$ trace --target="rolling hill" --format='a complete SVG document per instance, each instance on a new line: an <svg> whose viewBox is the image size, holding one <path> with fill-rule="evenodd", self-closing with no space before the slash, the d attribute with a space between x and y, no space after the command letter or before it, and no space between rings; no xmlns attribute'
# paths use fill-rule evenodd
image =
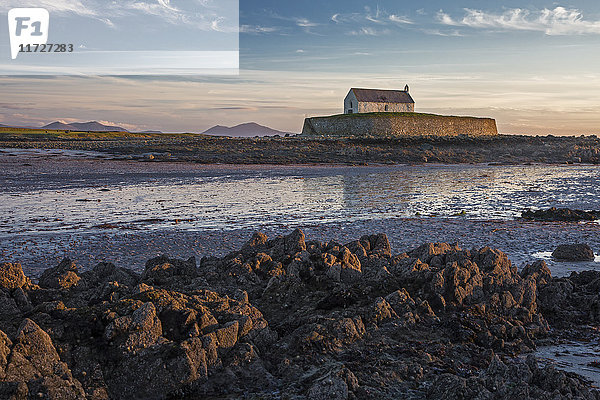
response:
<svg viewBox="0 0 600 400"><path fill-rule="evenodd" d="M203 134L217 136L245 137L264 136L270 136L279 135L283 136L288 133L280 131L252 122L238 125L231 127L217 125L203 132Z"/></svg>
<svg viewBox="0 0 600 400"><path fill-rule="evenodd" d="M55 130L62 130L83 131L106 132L111 132L115 131L128 132L127 130L121 127L117 126L113 126L105 125L99 122L95 121L76 123L71 123L67 124L59 121L56 121L42 127L42 129Z"/></svg>

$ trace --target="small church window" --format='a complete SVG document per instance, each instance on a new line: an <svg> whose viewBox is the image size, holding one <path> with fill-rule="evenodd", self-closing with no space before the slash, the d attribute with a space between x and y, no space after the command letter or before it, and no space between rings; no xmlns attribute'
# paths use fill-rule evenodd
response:
<svg viewBox="0 0 600 400"><path fill-rule="evenodd" d="M387 112L389 110L388 105L385 105L385 111Z"/></svg>
<svg viewBox="0 0 600 400"><path fill-rule="evenodd" d="M351 100L350 104L350 108L353 108L353 104Z"/></svg>

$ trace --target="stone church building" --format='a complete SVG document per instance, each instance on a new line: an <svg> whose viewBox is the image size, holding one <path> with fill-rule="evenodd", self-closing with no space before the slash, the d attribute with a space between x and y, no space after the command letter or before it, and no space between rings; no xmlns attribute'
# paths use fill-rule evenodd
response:
<svg viewBox="0 0 600 400"><path fill-rule="evenodd" d="M352 88L344 99L344 114L379 112L414 112L414 101L410 95L408 85L406 85L404 90L388 90L368 89Z"/></svg>

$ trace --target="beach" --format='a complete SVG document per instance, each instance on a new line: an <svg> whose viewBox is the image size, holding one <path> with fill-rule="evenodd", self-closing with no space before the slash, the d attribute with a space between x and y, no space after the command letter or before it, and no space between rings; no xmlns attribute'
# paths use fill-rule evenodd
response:
<svg viewBox="0 0 600 400"><path fill-rule="evenodd" d="M523 210L556 207L598 210L597 166L589 164L416 164L352 166L341 164L240 165L122 159L111 154L84 150L1 148L0 153L0 256L2 276L20 277L2 283L6 306L0 313L3 329L7 335L43 345L65 365L46 360L34 368L68 368L68 375L45 385L52 390L67 387L74 398L85 393L93 398L165 397L180 395L233 399L243 393L260 398L282 398L282 391L315 399L339 394L361 398L446 398L467 389L508 397L530 393L547 396L549 380L560 393L576 393L583 398L596 398L598 338L593 328L597 299L594 289L599 279L600 224L595 221L547 222L521 219ZM551 255L558 245L584 242L596 254L595 260L576 262L558 260Z"/></svg>
<svg viewBox="0 0 600 400"><path fill-rule="evenodd" d="M243 244L256 230L277 236L299 227L318 240L336 240L343 243L363 234L386 233L395 252L407 251L425 241L457 243L467 249L489 245L504 250L517 267L540 258L546 260L554 274L568 275L571 271L597 267L594 263L557 263L548 256L559 243L588 243L597 253L600 249L599 224L593 221L576 223L526 221L519 218L523 209L555 206L597 210L600 194L594 184L597 171L595 166L549 165L437 165L352 167L341 165L301 165L279 166L249 165L200 165L192 163L126 161L86 152L17 150L5 149L0 152L2 198L0 228L0 253L5 261L21 262L27 272L36 275L66 256L78 261L83 269L89 269L102 259L140 271L144 260L163 253L178 257L222 256Z"/></svg>

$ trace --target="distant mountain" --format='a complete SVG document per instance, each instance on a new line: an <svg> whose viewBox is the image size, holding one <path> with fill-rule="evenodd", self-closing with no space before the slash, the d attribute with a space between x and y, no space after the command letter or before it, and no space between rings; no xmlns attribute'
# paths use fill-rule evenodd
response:
<svg viewBox="0 0 600 400"><path fill-rule="evenodd" d="M44 126L41 129L56 130L88 131L100 132L113 131L122 131L127 132L127 130L121 127L117 126L113 126L105 125L96 121L85 122L77 123L71 123L67 124L62 122L57 121Z"/></svg>
<svg viewBox="0 0 600 400"><path fill-rule="evenodd" d="M288 133L280 131L252 122L253 123L246 123L230 127L216 125L202 133L208 135L220 136L243 137L265 136L284 135Z"/></svg>
<svg viewBox="0 0 600 400"><path fill-rule="evenodd" d="M39 129L37 128L36 128L28 126L22 126L10 125L0 124L0 127L3 128L17 128L34 129Z"/></svg>
<svg viewBox="0 0 600 400"><path fill-rule="evenodd" d="M92 122L78 123L71 123L70 125L75 127L77 129L85 131L122 131L127 132L127 130L121 127L117 126L113 126L105 125L96 121L90 121Z"/></svg>
<svg viewBox="0 0 600 400"><path fill-rule="evenodd" d="M49 124L41 127L42 129L55 130L74 130L75 128L71 125L56 121Z"/></svg>
<svg viewBox="0 0 600 400"><path fill-rule="evenodd" d="M146 130L148 131L143 131L137 133L148 134L161 134L164 132L157 130Z"/></svg>
<svg viewBox="0 0 600 400"><path fill-rule="evenodd" d="M0 128L8 128L25 129L40 129L40 128L32 126L28 126L10 125L0 124Z"/></svg>

